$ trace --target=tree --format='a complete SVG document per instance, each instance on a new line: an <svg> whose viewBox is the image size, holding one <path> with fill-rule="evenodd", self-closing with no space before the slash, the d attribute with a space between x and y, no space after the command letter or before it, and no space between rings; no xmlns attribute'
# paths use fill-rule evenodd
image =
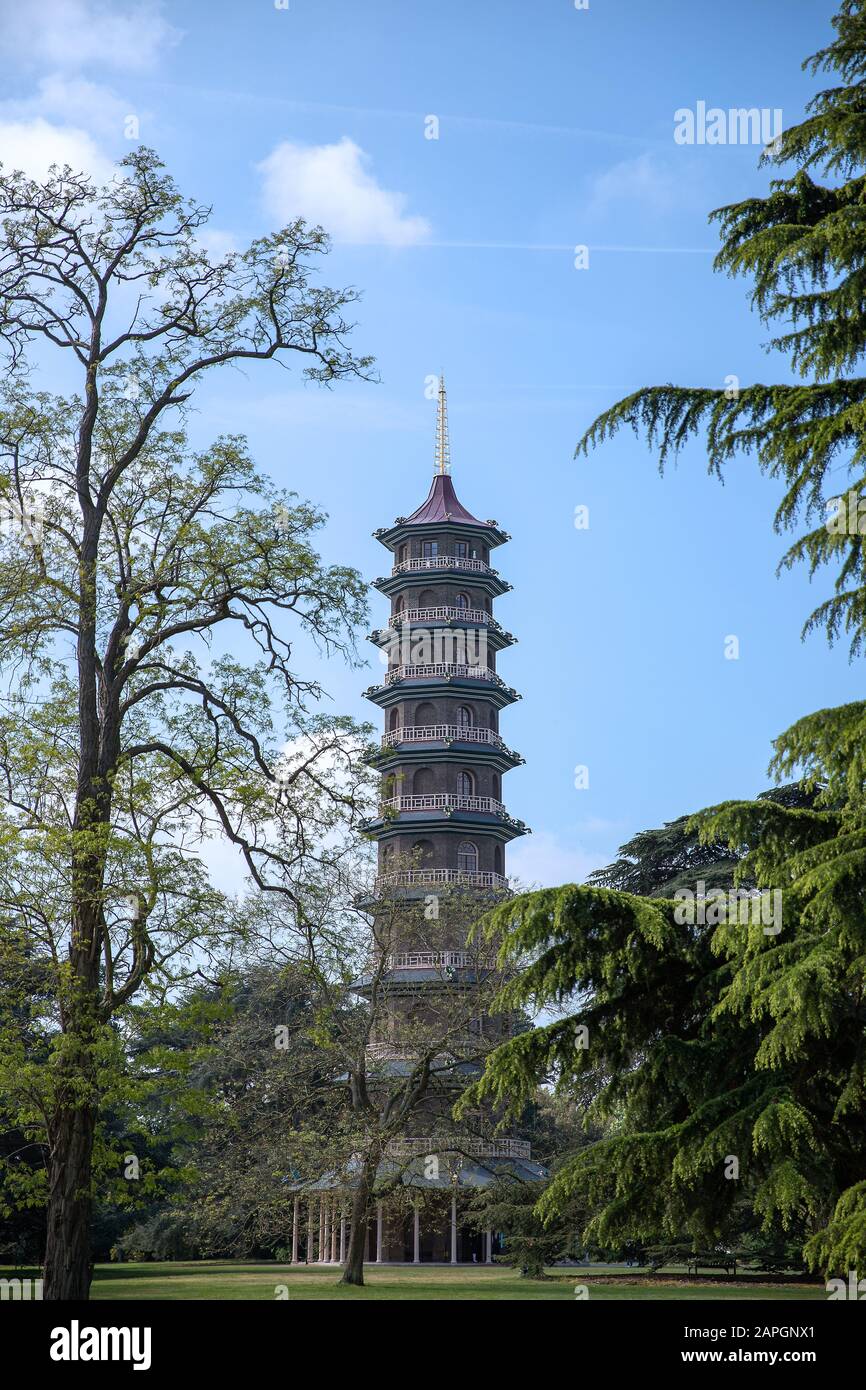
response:
<svg viewBox="0 0 866 1390"><path fill-rule="evenodd" d="M818 760L810 720L779 741L776 768L781 774L814 753L805 781L823 787L813 807L791 806L789 795L714 807L686 823L711 846L725 838L739 860L737 879L767 889L784 884L782 921L767 927L759 896L701 900L680 890L678 901L573 885L526 895L493 911L482 930L501 939L500 965L528 955L532 963L504 986L493 1007L553 1010L555 1020L502 1044L488 1059L484 1075L460 1102L466 1106L489 1102L515 1115L543 1079L583 1101L604 1135L599 1141L563 1160L537 1207L553 1224L578 1200L587 1207L584 1243L604 1247L684 1238L703 1248L733 1242L745 1231L770 1243L796 1232L807 1259L825 1272L866 1263L863 1220L866 1162L862 1142L866 1103L862 1082L866 1045L863 981L864 816L862 795L840 808L852 750L827 742Z"/></svg>
<svg viewBox="0 0 866 1390"><path fill-rule="evenodd" d="M506 1168L491 1173L489 1185L478 1188L470 1203L470 1216L479 1231L497 1231L503 1238L503 1251L498 1260L517 1270L525 1278L544 1279L546 1266L579 1257L583 1252L578 1243L580 1232L586 1224L589 1215L577 1200L558 1210L554 1218L546 1223L538 1213L538 1203L547 1184L526 1180ZM532 1135L532 1149L535 1160L555 1169L571 1155L600 1137L600 1131L586 1124L584 1112L567 1093L540 1089L531 1105L527 1130Z"/></svg>
<svg viewBox="0 0 866 1390"><path fill-rule="evenodd" d="M503 1252L497 1260L517 1270L522 1278L545 1280L545 1267L574 1257L575 1224L559 1213L554 1221L545 1224L536 1212L540 1194L538 1182L529 1182L508 1171L495 1175L489 1186L480 1188L473 1196L470 1206L471 1219L479 1231L495 1230L503 1235Z"/></svg>
<svg viewBox="0 0 866 1390"><path fill-rule="evenodd" d="M271 1257L290 1242L292 1202L288 1187L313 1160L322 1138L338 1120L338 1078L329 1067L328 1053L316 1043L316 1002L304 970L275 959L237 960L216 983L193 990L169 1016L145 1006L136 1010L133 1050L149 1058L157 1050L188 1060L186 1086L202 1099L192 1118L164 1101L151 1117L155 1133L173 1137L179 1160L193 1176L180 1192L152 1207L145 1219L122 1233L121 1246L149 1252L156 1258L173 1258L169 1252L178 1246L199 1257ZM187 1119L185 1133L177 1121Z"/></svg>
<svg viewBox="0 0 866 1390"><path fill-rule="evenodd" d="M739 453L754 455L761 470L786 484L775 520L778 531L794 527L799 518L814 524L794 541L780 563L783 568L806 562L812 575L824 565L836 566L835 592L808 617L804 631L823 627L831 640L847 632L852 652L860 652L866 637L866 501L866 446L862 424L866 377L857 374L866 346L866 310L862 288L864 273L863 200L866 183L866 132L862 118L866 93L866 11L863 0L843 0L834 22L835 39L805 62L806 69L838 74L842 82L818 93L809 104L807 118L782 133L762 155L763 164L797 166L793 174L772 181L769 194L725 206L711 214L723 237L715 269L754 277L753 304L772 334L767 347L787 354L800 384L748 384L736 390L670 386L646 387L616 403L595 420L576 446L585 453L627 424L659 448L660 469L700 430L706 433L709 471L721 476L726 464ZM829 181L815 181L816 171Z"/></svg>
<svg viewBox="0 0 866 1390"><path fill-rule="evenodd" d="M706 430L709 469L720 475L736 453L754 453L760 468L786 485L776 516L777 530L807 524L783 557L783 568L804 562L812 575L824 566L836 566L835 591L807 619L803 633L823 627L831 643L845 632L852 655L862 652L866 628L863 406L866 378L859 374L866 340L862 219L866 146L862 117L866 95L866 13L862 0L841 0L832 41L807 61L806 67L841 79L811 100L805 120L789 129L763 154L764 162L796 165L796 173L773 181L768 196L734 203L712 214L724 237L715 268L754 277L753 303L772 333L769 346L787 354L799 384L753 385L733 391L667 386L645 388L604 411L577 444L584 453L627 423L658 446L661 468L698 430ZM723 926L713 943L728 975L711 1016L758 1028L753 1040L754 1082L778 1081L776 1097L752 1140L767 1151L790 1151L771 1188L758 1194L765 1210L808 1216L814 1231L805 1248L814 1266L827 1270L866 1264L866 1174L856 1126L863 1121L866 833L863 794L864 703L858 702L806 716L775 741L774 772L797 776L817 794L811 809L741 801L712 809L694 823L704 841L750 847L739 871L785 890L785 934L777 940Z"/></svg>
<svg viewBox="0 0 866 1390"><path fill-rule="evenodd" d="M397 891L370 891L363 853L354 868L320 875L316 906L306 902L301 934L293 902L260 899L252 935L270 960L295 960L310 988L314 1023L301 1025L316 1047L322 1078L319 1104L327 1108L327 1123L310 1124L290 1134L285 1168L296 1175L295 1193L338 1194L350 1210L351 1226L341 1283L362 1285L369 1224L379 1202L388 1199L394 1209L447 1189L461 1156L472 1157L463 1140L491 1137L494 1118L484 1110L472 1114L458 1131L451 1118L453 1104L496 1041L510 1029L510 1015L482 1021L499 981L487 947L467 951L463 965L451 967L443 956L462 941L479 911L477 894L454 887L417 899ZM442 963L412 982L412 968L396 959L408 950L443 957ZM399 875L404 865L417 867L417 857L393 855L389 871ZM302 934L307 946L303 958L297 953Z"/></svg>
<svg viewBox="0 0 866 1390"><path fill-rule="evenodd" d="M682 888L694 890L696 882L702 881L708 891L733 887L740 862L739 846L732 847L726 842L704 843L691 815L683 815L659 828L642 831L620 847L618 859L610 865L595 870L588 875L588 884L644 896L671 898ZM811 806L817 794L797 782L762 792L758 800L769 800L791 806Z"/></svg>
<svg viewBox="0 0 866 1390"><path fill-rule="evenodd" d="M782 776L801 769L805 784L819 790L811 810L750 802L726 803L702 813L695 823L702 835L750 845L741 873L784 885L786 932L776 940L720 928L717 948L732 962L731 980L719 1007L737 1018L758 1020L762 1037L754 1058L756 1071L801 1079L785 1094L776 1139L786 1136L791 1149L787 1175L789 1190L797 1191L800 1212L814 1217L804 1251L809 1264L826 1274L866 1268L866 1153L861 1139L866 1118L866 1002L866 766L866 701L804 717L776 740L772 769Z"/></svg>
<svg viewBox="0 0 866 1390"><path fill-rule="evenodd" d="M193 454L183 428L195 386L213 368L297 357L308 379L326 384L369 373L370 360L350 353L345 311L357 294L315 286L312 262L328 248L324 233L299 221L215 262L198 237L209 210L184 201L152 152L142 149L122 160L117 178L101 190L68 168L53 170L42 184L13 172L0 182L0 339L7 350L9 375L0 412L6 525L0 538L0 669L4 683L0 744L3 790L0 835L0 909L55 971L50 1095L43 1096L49 1156L45 1298L86 1298L88 1290L91 1169L99 1090L96 1059L110 1020L151 979L162 990L194 947L206 954L225 904L211 889L194 852L216 834L234 844L258 890L302 899L306 865L340 824L354 821L361 784L356 731L348 721L315 715L319 684L295 670L288 624L329 650L351 655L353 629L364 611L363 583L351 569L323 566L310 542L322 516L311 505L279 492L256 470L240 436L226 437ZM67 396L36 388L58 353Z"/></svg>

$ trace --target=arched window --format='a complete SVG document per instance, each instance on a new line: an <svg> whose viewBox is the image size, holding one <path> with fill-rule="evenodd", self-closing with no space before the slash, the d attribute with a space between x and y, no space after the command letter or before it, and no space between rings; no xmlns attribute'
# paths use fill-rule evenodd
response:
<svg viewBox="0 0 866 1390"><path fill-rule="evenodd" d="M478 863L478 851L476 845L471 842L461 842L458 847L457 856L457 867L459 872L473 873L477 871Z"/></svg>
<svg viewBox="0 0 866 1390"><path fill-rule="evenodd" d="M416 771L413 778L413 795L426 795L432 793L434 780L432 770L428 768L421 768Z"/></svg>
<svg viewBox="0 0 866 1390"><path fill-rule="evenodd" d="M467 729L473 727L474 721L474 716L470 707L466 706L460 706L457 713L458 723L461 728Z"/></svg>
<svg viewBox="0 0 866 1390"><path fill-rule="evenodd" d="M396 732L400 727L400 713L398 708L394 707L390 712L389 717L389 728L391 732Z"/></svg>
<svg viewBox="0 0 866 1390"><path fill-rule="evenodd" d="M394 613L401 614L406 610L406 596L401 594L397 600Z"/></svg>
<svg viewBox="0 0 866 1390"><path fill-rule="evenodd" d="M474 795L474 780L472 774L465 770L460 770L457 775L457 789L458 795L468 797Z"/></svg>
<svg viewBox="0 0 866 1390"><path fill-rule="evenodd" d="M495 799L499 800L501 797L500 778L498 774L493 774L492 781L492 794Z"/></svg>
<svg viewBox="0 0 866 1390"><path fill-rule="evenodd" d="M423 558L434 558L438 556L438 541L422 541L422 554Z"/></svg>
<svg viewBox="0 0 866 1390"><path fill-rule="evenodd" d="M503 854L502 847L497 844L494 849L494 859L495 871L501 874L503 871Z"/></svg>
<svg viewBox="0 0 866 1390"><path fill-rule="evenodd" d="M407 546L404 544L399 547L398 554L398 563L404 563L408 557L408 553Z"/></svg>
<svg viewBox="0 0 866 1390"><path fill-rule="evenodd" d="M469 596L464 593L458 593L455 600L455 605L458 609L463 610L469 609L471 606Z"/></svg>
<svg viewBox="0 0 866 1390"><path fill-rule="evenodd" d="M423 702L418 704L415 711L414 721L417 726L432 725L436 723L436 710L434 705L429 702Z"/></svg>
<svg viewBox="0 0 866 1390"><path fill-rule="evenodd" d="M437 605L437 595L436 591L428 589L429 590L422 590L418 598L418 607L422 609L434 607Z"/></svg>

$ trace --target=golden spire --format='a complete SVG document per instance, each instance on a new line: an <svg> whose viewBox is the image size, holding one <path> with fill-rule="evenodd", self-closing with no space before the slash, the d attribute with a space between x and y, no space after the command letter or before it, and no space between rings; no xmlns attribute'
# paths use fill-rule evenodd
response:
<svg viewBox="0 0 866 1390"><path fill-rule="evenodd" d="M436 440L434 472L442 475L449 474L451 467L446 395L444 379L444 375L440 374L439 380L437 414Z"/></svg>

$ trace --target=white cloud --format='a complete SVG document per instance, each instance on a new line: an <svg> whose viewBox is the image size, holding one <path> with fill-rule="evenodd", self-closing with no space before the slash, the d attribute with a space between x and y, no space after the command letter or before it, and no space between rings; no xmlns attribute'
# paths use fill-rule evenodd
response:
<svg viewBox="0 0 866 1390"><path fill-rule="evenodd" d="M392 246L414 245L427 239L431 229L426 219L405 214L407 195L382 189L368 170L369 156L348 137L343 137L337 144L316 146L304 146L285 141L256 167L263 176L263 195L268 212L285 224L298 216L322 225L337 241L352 243L382 243Z"/></svg>
<svg viewBox="0 0 866 1390"><path fill-rule="evenodd" d="M196 242L215 260L221 260L240 249L235 236L232 232L214 227L203 227L196 234Z"/></svg>
<svg viewBox="0 0 866 1390"><path fill-rule="evenodd" d="M509 875L518 878L524 887L555 887L570 883L582 883L590 872L610 862L611 855L589 851L579 846L572 847L565 844L553 833L541 831L516 842L509 848L507 866Z"/></svg>
<svg viewBox="0 0 866 1390"><path fill-rule="evenodd" d="M0 161L7 172L21 169L32 178L43 178L52 164L61 166L68 164L76 172L84 172L100 183L110 180L114 172L111 162L103 155L90 135L81 129L57 126L40 117L25 121L0 121Z"/></svg>
<svg viewBox="0 0 866 1390"><path fill-rule="evenodd" d="M634 158L618 162L593 180L590 197L590 212L604 212L616 204L627 203L655 213L662 213L691 201L698 195L693 180L685 178L682 168L674 169L650 154L645 153Z"/></svg>
<svg viewBox="0 0 866 1390"><path fill-rule="evenodd" d="M120 136L125 118L130 112L129 106L107 87L79 78L53 73L39 80L37 93L26 101L4 103L4 108L14 115L23 116L33 115L59 119L65 124L116 138Z"/></svg>
<svg viewBox="0 0 866 1390"><path fill-rule="evenodd" d="M101 0L41 0L37 3L24 3L20 0L0 0L0 49L22 66L48 65L53 69L81 69L93 63L120 69L140 70L152 67L161 51L180 40L181 33L164 18L163 5L157 0L141 0L136 4L118 7Z"/></svg>
<svg viewBox="0 0 866 1390"><path fill-rule="evenodd" d="M133 114L140 120L145 114L126 103L107 86L87 80L81 73L92 63L117 69L139 70L151 67L161 52L182 36L165 18L160 0L143 0L125 7L102 0L42 0L37 4L23 4L18 0L0 0L0 55L20 70L42 70L32 94L0 102L0 160L6 170L21 169L33 177L43 177L51 164L67 164L103 183L114 174L112 163L99 147L103 141L130 144L124 121Z"/></svg>

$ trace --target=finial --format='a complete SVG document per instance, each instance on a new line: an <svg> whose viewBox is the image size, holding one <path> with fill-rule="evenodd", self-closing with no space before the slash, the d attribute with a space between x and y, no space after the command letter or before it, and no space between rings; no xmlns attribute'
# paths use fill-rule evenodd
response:
<svg viewBox="0 0 866 1390"><path fill-rule="evenodd" d="M447 414L447 407L444 375L440 374L439 380L437 414L436 441L434 472L444 475L450 473L450 447Z"/></svg>

